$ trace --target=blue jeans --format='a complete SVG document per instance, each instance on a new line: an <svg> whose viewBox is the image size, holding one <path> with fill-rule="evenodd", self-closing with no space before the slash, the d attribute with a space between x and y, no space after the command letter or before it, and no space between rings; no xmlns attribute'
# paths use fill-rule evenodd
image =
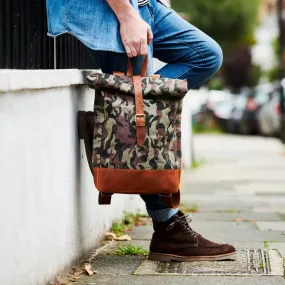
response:
<svg viewBox="0 0 285 285"><path fill-rule="evenodd" d="M157 58L167 64L155 73L167 78L187 79L189 89L200 85L215 74L222 64L222 51L219 45L211 38L197 28L181 18L177 13L157 0L150 0L149 4L140 8L141 17L149 24L152 29L154 37L149 48L149 60L147 74L153 74L152 58ZM101 68L102 72L111 74L115 71L119 71L126 72L127 62L127 58L126 54L103 51L90 50L95 62L96 68ZM165 221L172 217L178 210L165 208L162 197L158 195L140 195L146 204L149 215L156 221ZM134 73L139 74L141 65L143 58L138 57L132 59Z"/></svg>

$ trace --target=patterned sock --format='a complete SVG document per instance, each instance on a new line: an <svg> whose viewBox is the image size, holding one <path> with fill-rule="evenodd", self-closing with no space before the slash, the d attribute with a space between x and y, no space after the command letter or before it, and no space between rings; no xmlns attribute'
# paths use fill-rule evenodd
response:
<svg viewBox="0 0 285 285"><path fill-rule="evenodd" d="M178 209L168 208L160 210L153 210L147 209L147 211L149 215L152 219L153 221L158 222L164 222L168 220L178 212Z"/></svg>

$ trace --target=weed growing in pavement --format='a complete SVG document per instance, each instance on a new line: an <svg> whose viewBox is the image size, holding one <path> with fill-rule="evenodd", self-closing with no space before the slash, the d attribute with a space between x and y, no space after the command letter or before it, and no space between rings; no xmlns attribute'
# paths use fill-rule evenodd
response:
<svg viewBox="0 0 285 285"><path fill-rule="evenodd" d="M278 241L276 240L270 240L268 241L264 241L264 247L265 249L269 249L270 248L270 244L273 243L278 243Z"/></svg>
<svg viewBox="0 0 285 285"><path fill-rule="evenodd" d="M193 160L191 166L192 169L195 169L200 167L204 162L205 161L199 160Z"/></svg>
<svg viewBox="0 0 285 285"><path fill-rule="evenodd" d="M122 245L117 248L115 252L116 255L144 255L142 256L148 255L149 251L140 246L136 246L131 244L125 244L127 245Z"/></svg>
<svg viewBox="0 0 285 285"><path fill-rule="evenodd" d="M181 205L181 211L187 213L191 213L189 212L195 213L199 211L199 208L197 204L194 204L190 206L182 204Z"/></svg>
<svg viewBox="0 0 285 285"><path fill-rule="evenodd" d="M135 213L124 212L124 216L122 220L115 220L113 223L111 230L114 233L118 236L119 236L123 235L126 231L130 229L134 226L138 224L143 218L147 218L147 216L143 214L141 214L139 210Z"/></svg>
<svg viewBox="0 0 285 285"><path fill-rule="evenodd" d="M123 235L126 230L127 227L126 226L123 222L119 220L115 220L113 223L111 230L112 232L118 236L119 236Z"/></svg>
<svg viewBox="0 0 285 285"><path fill-rule="evenodd" d="M240 213L240 211L239 210L231 209L226 209L223 211L220 212L227 213Z"/></svg>
<svg viewBox="0 0 285 285"><path fill-rule="evenodd" d="M203 124L197 123L192 125L192 130L193 134L209 133L212 134L222 134L224 133L222 129L218 126L206 126Z"/></svg>

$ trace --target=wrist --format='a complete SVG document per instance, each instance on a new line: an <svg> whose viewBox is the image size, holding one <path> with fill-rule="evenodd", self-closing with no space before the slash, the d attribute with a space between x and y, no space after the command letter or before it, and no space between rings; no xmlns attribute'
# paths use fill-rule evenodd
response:
<svg viewBox="0 0 285 285"><path fill-rule="evenodd" d="M119 22L121 23L131 19L133 18L137 18L138 16L136 12L130 4L129 6L124 8L124 10L122 10L120 9L116 14L117 17Z"/></svg>

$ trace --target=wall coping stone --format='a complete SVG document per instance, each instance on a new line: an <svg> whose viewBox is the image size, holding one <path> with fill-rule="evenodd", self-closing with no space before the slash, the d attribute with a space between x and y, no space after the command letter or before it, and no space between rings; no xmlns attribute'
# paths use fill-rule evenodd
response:
<svg viewBox="0 0 285 285"><path fill-rule="evenodd" d="M64 69L50 70L18 70L4 69L0 71L0 93L23 90L30 89L28 90L39 89L47 89L52 88L65 87L73 85L82 85L86 84L86 76L95 71L93 70Z"/></svg>

